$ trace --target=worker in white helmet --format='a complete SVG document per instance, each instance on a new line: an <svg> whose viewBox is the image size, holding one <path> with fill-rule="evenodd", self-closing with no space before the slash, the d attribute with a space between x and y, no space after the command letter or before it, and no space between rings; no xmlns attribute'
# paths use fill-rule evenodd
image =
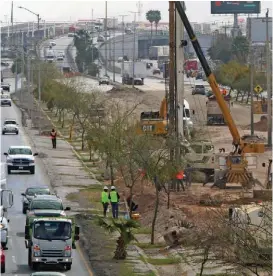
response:
<svg viewBox="0 0 273 276"><path fill-rule="evenodd" d="M118 218L118 206L120 197L117 191L116 190L115 186L111 186L111 192L109 194L109 199L111 203L112 208L112 212L113 218Z"/></svg>
<svg viewBox="0 0 273 276"><path fill-rule="evenodd" d="M108 196L108 187L106 186L105 185L101 194L101 200L103 207L103 213L104 217L106 217L106 213L109 205L109 201L110 203Z"/></svg>

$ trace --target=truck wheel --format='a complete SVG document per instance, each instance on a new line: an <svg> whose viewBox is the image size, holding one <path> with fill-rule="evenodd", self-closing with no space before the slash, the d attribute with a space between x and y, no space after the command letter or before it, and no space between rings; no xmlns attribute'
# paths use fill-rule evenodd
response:
<svg viewBox="0 0 273 276"><path fill-rule="evenodd" d="M2 135L5 135L5 133L6 132L2 131Z"/></svg>
<svg viewBox="0 0 273 276"><path fill-rule="evenodd" d="M19 133L19 131L17 131L16 134L17 136Z"/></svg>
<svg viewBox="0 0 273 276"><path fill-rule="evenodd" d="M1 273L5 273L5 264L2 264L1 267Z"/></svg>
<svg viewBox="0 0 273 276"><path fill-rule="evenodd" d="M35 167L34 167L30 169L30 174L35 174Z"/></svg>
<svg viewBox="0 0 273 276"><path fill-rule="evenodd" d="M11 174L11 170L8 166L7 170L8 174Z"/></svg>
<svg viewBox="0 0 273 276"><path fill-rule="evenodd" d="M22 211L23 214L26 214L27 209L25 208L23 208Z"/></svg>
<svg viewBox="0 0 273 276"><path fill-rule="evenodd" d="M31 250L29 247L28 254L28 264L30 268L31 266Z"/></svg>
<svg viewBox="0 0 273 276"><path fill-rule="evenodd" d="M32 270L36 271L39 270L39 265L40 267L39 263L31 263L31 266Z"/></svg>
<svg viewBox="0 0 273 276"><path fill-rule="evenodd" d="M68 270L66 271L71 270L71 266L73 266L71 264L66 264L65 267L65 269Z"/></svg>
<svg viewBox="0 0 273 276"><path fill-rule="evenodd" d="M5 249L7 245L7 242L1 242L1 245L3 249Z"/></svg>

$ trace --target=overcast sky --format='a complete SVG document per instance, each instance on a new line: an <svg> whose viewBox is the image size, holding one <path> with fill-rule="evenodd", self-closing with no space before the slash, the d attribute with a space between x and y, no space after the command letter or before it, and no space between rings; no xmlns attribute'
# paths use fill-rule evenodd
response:
<svg viewBox="0 0 273 276"><path fill-rule="evenodd" d="M22 1L18 0L14 2L14 20L19 22L32 21L36 21L35 16L24 10L18 8L18 6L22 6L31 10L36 13L39 13L42 19L48 21L75 21L79 19L91 19L93 8L93 14L94 18L105 17L105 1L68 1L58 0L52 1L48 0ZM228 21L233 22L232 17L228 16L218 16L210 14L210 1L192 1L186 1L187 13L191 22L215 22ZM112 17L124 14L129 14L129 11L137 11L137 1L108 1L108 17ZM145 13L151 9L156 9L161 11L162 21L164 22L168 21L168 1L142 1L142 13L141 20L145 20ZM10 20L11 8L11 1L7 0L0 0L0 20L6 22L7 18ZM266 9L270 8L270 16L272 16L272 1L261 1L261 15L265 16ZM126 18L129 22L133 20L133 16L132 14Z"/></svg>

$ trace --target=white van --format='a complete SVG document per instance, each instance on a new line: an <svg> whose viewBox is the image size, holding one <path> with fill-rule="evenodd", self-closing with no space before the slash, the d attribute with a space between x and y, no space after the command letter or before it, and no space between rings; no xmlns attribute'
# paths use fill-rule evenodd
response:
<svg viewBox="0 0 273 276"><path fill-rule="evenodd" d="M195 112L194 111L194 110L191 112L190 106L187 100L184 99L184 104L183 115L182 114L182 108L181 110L179 105L179 116L183 116L183 123L184 127L188 127L190 131L193 129L193 123L192 116ZM191 114L192 113L192 115Z"/></svg>

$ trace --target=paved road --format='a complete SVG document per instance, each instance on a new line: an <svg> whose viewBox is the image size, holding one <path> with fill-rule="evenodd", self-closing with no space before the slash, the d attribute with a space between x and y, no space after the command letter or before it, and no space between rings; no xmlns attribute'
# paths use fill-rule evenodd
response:
<svg viewBox="0 0 273 276"><path fill-rule="evenodd" d="M10 226L8 250L5 251L6 257L6 275L14 276L18 275L29 275L31 272L27 264L27 250L24 243L24 235L25 215L22 214L21 197L20 193L24 192L27 187L38 185L49 185L49 180L43 169L41 162L37 157L36 171L35 175L23 174L13 174L8 176L7 187L13 191L14 195L14 206L9 210ZM8 135L2 136L1 143L2 154L8 150L9 146L14 145L31 145L28 138L20 126L20 132L18 136L14 135ZM72 276L79 275L84 276L93 275L88 270L79 251L74 250L74 260L71 271L65 273L68 276ZM12 107L5 107L1 108L1 114L2 122L5 117L14 118L20 123L20 113L14 104ZM11 79L4 80L12 84L12 91L14 91L14 84ZM1 154L1 161L5 163L5 156Z"/></svg>
<svg viewBox="0 0 273 276"><path fill-rule="evenodd" d="M99 91L104 92L109 91L114 86L110 85L98 85L98 81L94 79L88 78L79 77L75 77L75 79L82 85L80 86L84 86L84 91L87 92L91 91L95 89ZM52 47L56 54L60 51L62 51L66 53L66 50L68 46L73 40L73 38L70 38L66 36L53 40L56 42L56 46ZM66 56L63 61L57 61L55 62L57 67L61 69L63 67L72 66ZM44 46L49 44L47 40L42 46L40 49L40 57L44 59ZM96 44L96 40L95 38L95 42Z"/></svg>

